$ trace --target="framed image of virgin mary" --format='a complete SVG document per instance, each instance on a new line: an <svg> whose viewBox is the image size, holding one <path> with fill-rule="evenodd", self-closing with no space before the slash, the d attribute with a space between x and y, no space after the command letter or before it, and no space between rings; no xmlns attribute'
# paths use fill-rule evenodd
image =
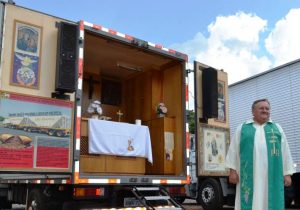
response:
<svg viewBox="0 0 300 210"><path fill-rule="evenodd" d="M198 158L198 175L221 176L228 176L228 170L225 166L225 159L228 149L230 141L229 136L229 129L227 129L220 127L213 126L201 123L199 127L198 134L198 149L199 153Z"/></svg>
<svg viewBox="0 0 300 210"><path fill-rule="evenodd" d="M39 88L40 68L41 59L40 57L41 53L42 27L33 25L16 20L14 22L13 42L12 59L12 65L10 79L10 84L23 87L37 89Z"/></svg>

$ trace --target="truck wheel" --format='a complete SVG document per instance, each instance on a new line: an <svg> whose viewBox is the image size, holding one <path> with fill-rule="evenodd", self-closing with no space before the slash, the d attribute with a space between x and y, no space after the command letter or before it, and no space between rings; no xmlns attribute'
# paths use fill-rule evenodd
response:
<svg viewBox="0 0 300 210"><path fill-rule="evenodd" d="M223 196L221 187L218 181L212 178L208 178L208 179L203 180L200 185L197 197L196 199L199 204L205 209L203 210L213 210L222 209L223 205Z"/></svg>
<svg viewBox="0 0 300 210"><path fill-rule="evenodd" d="M29 194L27 204L27 210L45 210L45 202L44 196L41 191L37 189L33 189Z"/></svg>

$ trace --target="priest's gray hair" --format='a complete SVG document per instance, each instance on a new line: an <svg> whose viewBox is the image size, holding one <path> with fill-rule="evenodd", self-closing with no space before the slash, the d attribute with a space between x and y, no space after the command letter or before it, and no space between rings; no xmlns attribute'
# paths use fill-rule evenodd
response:
<svg viewBox="0 0 300 210"><path fill-rule="evenodd" d="M265 99L259 99L254 101L252 105L252 110L254 110L256 104L260 102L267 102L269 105L270 107L270 103L268 99L264 98Z"/></svg>

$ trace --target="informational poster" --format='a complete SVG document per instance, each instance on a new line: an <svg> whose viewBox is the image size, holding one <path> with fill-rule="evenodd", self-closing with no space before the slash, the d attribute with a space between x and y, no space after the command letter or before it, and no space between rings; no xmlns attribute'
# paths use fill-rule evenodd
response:
<svg viewBox="0 0 300 210"><path fill-rule="evenodd" d="M229 140L229 133L228 129L221 128L213 126L202 125L200 131L200 142L199 147L200 154L199 159L199 163L201 163L199 171L201 175L227 175L228 171L225 166L225 160L228 148Z"/></svg>
<svg viewBox="0 0 300 210"><path fill-rule="evenodd" d="M72 136L72 125L73 103L68 101L19 94L0 91L0 167L5 170L16 170L31 171L43 169L48 170L69 170L72 144L71 142Z"/></svg>

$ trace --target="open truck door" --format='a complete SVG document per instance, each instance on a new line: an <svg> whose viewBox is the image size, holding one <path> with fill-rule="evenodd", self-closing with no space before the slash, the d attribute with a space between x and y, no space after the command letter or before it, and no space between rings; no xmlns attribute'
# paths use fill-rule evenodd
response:
<svg viewBox="0 0 300 210"><path fill-rule="evenodd" d="M218 70L210 66L194 61L194 75L195 115L195 135L191 135L190 148L191 148L189 158L188 164L190 167L191 182L186 188L188 197L193 198L206 210L212 210L221 209L223 206L234 192L228 188L227 177L228 179L228 171L225 166L225 159L230 140L229 135L228 106L228 86L227 73L222 70Z"/></svg>

